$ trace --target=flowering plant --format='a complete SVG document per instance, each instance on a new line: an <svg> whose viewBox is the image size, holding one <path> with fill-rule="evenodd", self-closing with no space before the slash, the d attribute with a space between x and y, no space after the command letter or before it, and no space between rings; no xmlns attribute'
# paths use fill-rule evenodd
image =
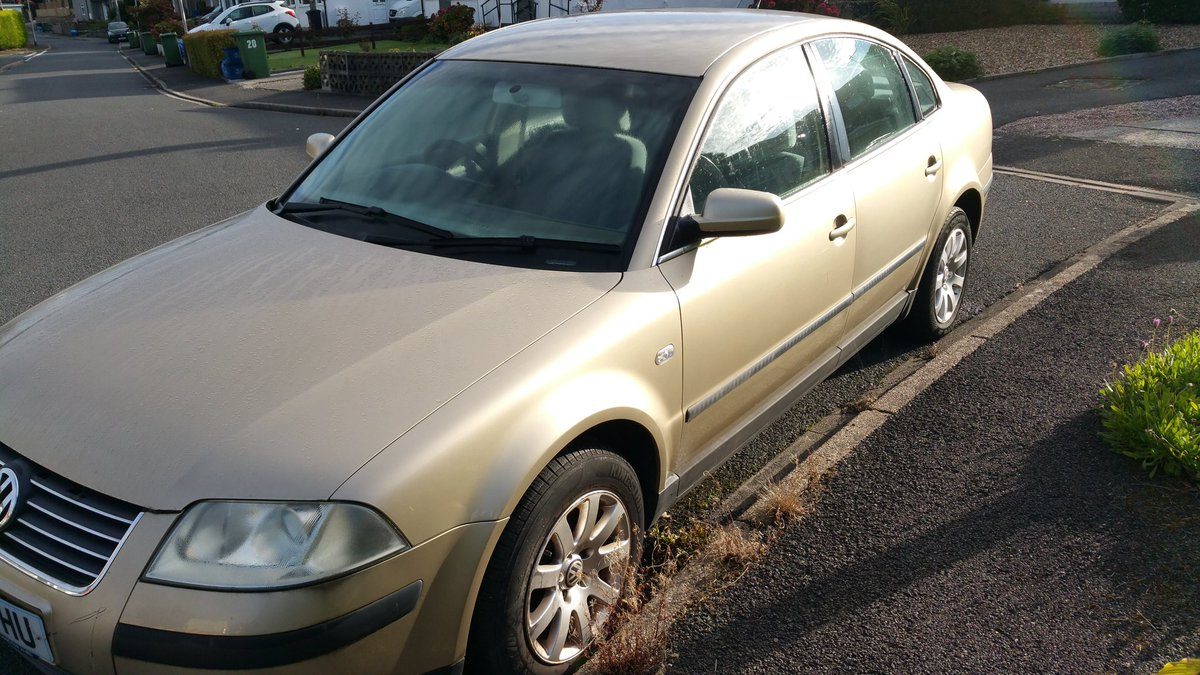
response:
<svg viewBox="0 0 1200 675"><path fill-rule="evenodd" d="M772 9L817 14L835 17L839 17L841 13L840 8L830 0L760 0L757 6L761 9Z"/></svg>

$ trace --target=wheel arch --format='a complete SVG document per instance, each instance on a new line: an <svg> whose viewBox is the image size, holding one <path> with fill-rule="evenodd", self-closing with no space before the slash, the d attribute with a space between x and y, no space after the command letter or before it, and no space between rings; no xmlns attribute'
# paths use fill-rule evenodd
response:
<svg viewBox="0 0 1200 675"><path fill-rule="evenodd" d="M599 423L586 430L567 443L555 457L563 455L592 441L602 445L629 463L637 475L642 492L644 507L644 522L640 524L645 529L656 510L659 494L658 490L662 465L660 449L652 433L640 423L626 419L615 419Z"/></svg>
<svg viewBox="0 0 1200 675"><path fill-rule="evenodd" d="M969 188L962 193L957 198L954 205L964 211L971 225L972 242L977 238L982 219L983 211L983 203L982 196L979 191L974 188Z"/></svg>

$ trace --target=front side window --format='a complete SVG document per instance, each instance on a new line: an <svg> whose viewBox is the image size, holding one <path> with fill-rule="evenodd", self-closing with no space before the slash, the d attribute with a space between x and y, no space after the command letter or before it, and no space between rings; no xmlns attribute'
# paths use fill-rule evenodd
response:
<svg viewBox="0 0 1200 675"><path fill-rule="evenodd" d="M781 51L751 66L727 89L713 118L690 182L692 200L696 211L701 214L707 195L717 188L728 187L765 191L783 197L826 175L830 169L826 132L815 85L802 48L796 47Z"/></svg>
<svg viewBox="0 0 1200 675"><path fill-rule="evenodd" d="M298 222L342 235L439 254L523 266L616 270L627 258L683 114L698 84L694 78L582 67L476 61L439 61L427 68L388 99L321 160L288 197L282 211L290 209ZM314 208L342 203L375 210L416 224L386 226L381 217L360 217Z"/></svg>
<svg viewBox="0 0 1200 675"><path fill-rule="evenodd" d="M901 133L916 122L907 84L889 50L875 43L851 38L833 38L815 41L814 45L831 82L846 129L851 159L856 159Z"/></svg>

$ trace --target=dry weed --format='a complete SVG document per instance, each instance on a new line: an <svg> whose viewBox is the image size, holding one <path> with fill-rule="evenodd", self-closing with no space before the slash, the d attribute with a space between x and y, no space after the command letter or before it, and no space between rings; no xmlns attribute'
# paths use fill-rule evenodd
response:
<svg viewBox="0 0 1200 675"><path fill-rule="evenodd" d="M745 565L760 559L767 551L767 545L760 539L756 533L747 533L735 524L730 524L715 530L712 534L706 551L705 556L727 565Z"/></svg>
<svg viewBox="0 0 1200 675"><path fill-rule="evenodd" d="M793 487L788 484L772 483L763 490L759 496L756 512L760 519L768 522L759 522L760 525L781 525L804 516L808 511L808 505L801 492L789 488Z"/></svg>

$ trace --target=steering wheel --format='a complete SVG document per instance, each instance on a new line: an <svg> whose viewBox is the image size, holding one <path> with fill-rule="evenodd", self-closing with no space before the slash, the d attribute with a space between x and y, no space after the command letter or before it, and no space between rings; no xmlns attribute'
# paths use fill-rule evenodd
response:
<svg viewBox="0 0 1200 675"><path fill-rule="evenodd" d="M458 166L462 166L466 177L473 180L481 177L487 170L491 163L479 145L461 142L453 139L444 138L433 141L425 150L423 154L424 163L434 166L446 171Z"/></svg>

